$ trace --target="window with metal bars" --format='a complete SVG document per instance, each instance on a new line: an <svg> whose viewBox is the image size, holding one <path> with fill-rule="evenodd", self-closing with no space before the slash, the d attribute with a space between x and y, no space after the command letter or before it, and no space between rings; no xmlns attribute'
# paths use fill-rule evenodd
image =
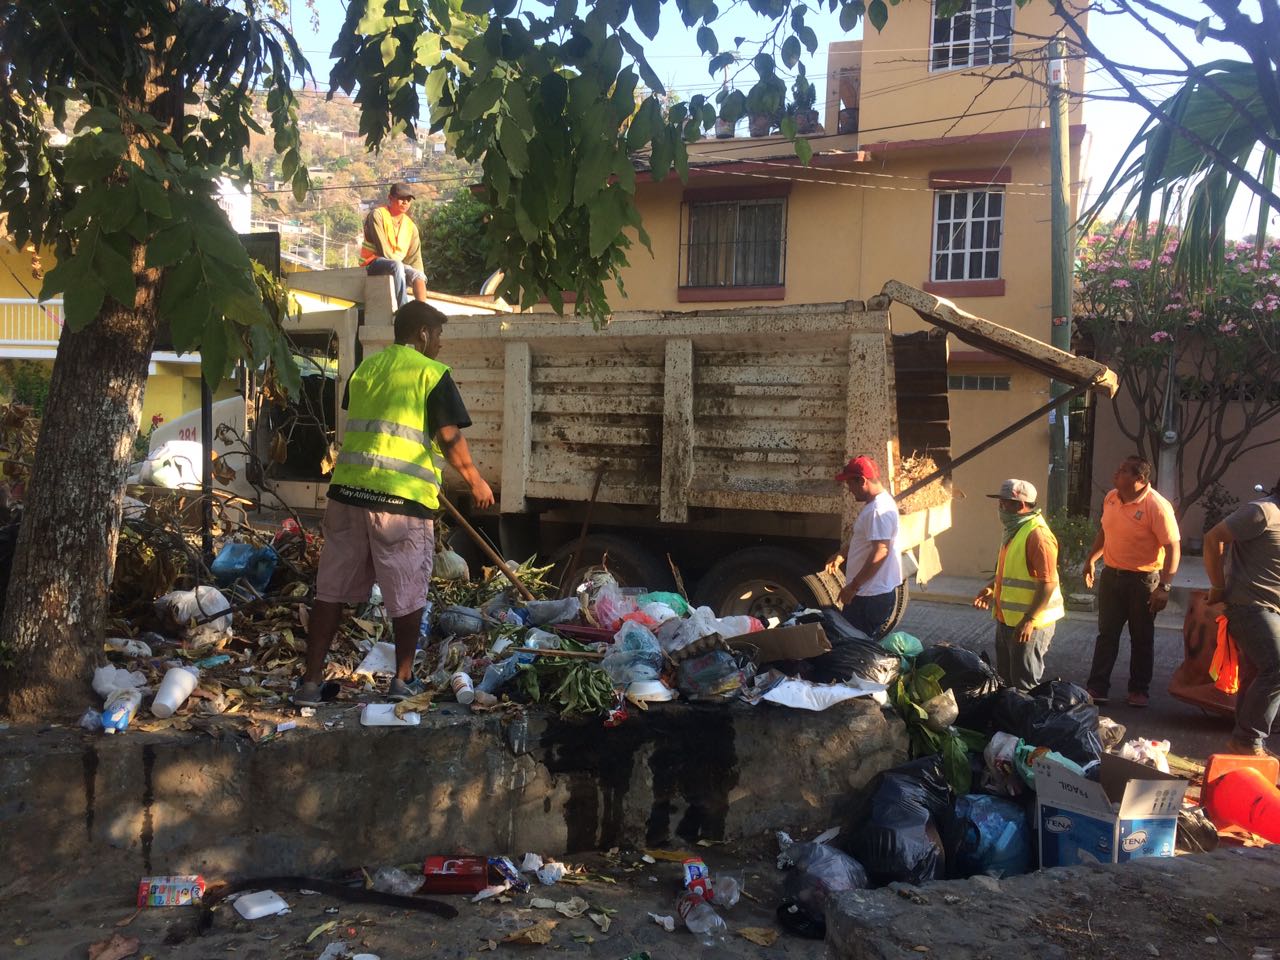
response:
<svg viewBox="0 0 1280 960"><path fill-rule="evenodd" d="M688 232L685 251L683 285L689 287L777 286L785 282L786 198L761 199L690 202L688 206Z"/></svg>
<svg viewBox="0 0 1280 960"><path fill-rule="evenodd" d="M930 70L937 71L1004 63L1011 61L1013 6L1013 0L967 0L954 16L942 17L935 14L932 28Z"/></svg>
<svg viewBox="0 0 1280 960"><path fill-rule="evenodd" d="M1001 273L1001 248L1004 194L1002 190L989 188L981 190L935 191L935 206L933 256L931 279L935 281L950 281L1000 279Z"/></svg>
<svg viewBox="0 0 1280 960"><path fill-rule="evenodd" d="M953 375L948 375L948 389L953 390L986 391L1011 391L1011 377L1000 375Z"/></svg>

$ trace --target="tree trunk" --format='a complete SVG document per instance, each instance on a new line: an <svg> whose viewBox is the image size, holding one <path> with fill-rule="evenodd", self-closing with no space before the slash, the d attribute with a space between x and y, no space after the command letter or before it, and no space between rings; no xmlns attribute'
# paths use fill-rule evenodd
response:
<svg viewBox="0 0 1280 960"><path fill-rule="evenodd" d="M120 527L125 474L131 460L157 324L160 270L145 268L146 245L134 243L129 256L138 288L132 304L120 304L108 295L97 317L80 332L64 331L58 347L27 493L0 636L12 668L0 673L0 712L22 721L81 711L88 702L92 667L102 661L101 644ZM173 97L152 72L143 103L130 104L168 122L181 115ZM132 155L137 160L140 138L134 131Z"/></svg>
<svg viewBox="0 0 1280 960"><path fill-rule="evenodd" d="M64 332L58 348L19 535L1 633L14 662L0 686L4 711L16 719L30 719L83 708L93 665L101 661L101 641L120 525L124 478L131 459L155 331L154 290L140 286L141 309L124 309L115 304L81 332Z"/></svg>

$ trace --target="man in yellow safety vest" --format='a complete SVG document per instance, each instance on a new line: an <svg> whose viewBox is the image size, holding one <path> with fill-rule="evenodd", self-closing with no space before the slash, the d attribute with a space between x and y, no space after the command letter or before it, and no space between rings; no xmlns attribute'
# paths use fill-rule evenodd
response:
<svg viewBox="0 0 1280 960"><path fill-rule="evenodd" d="M1044 669L1044 660L1053 637L1055 622L1063 617L1065 611L1057 570L1058 543L1036 504L1037 492L1031 482L1015 479L1004 480L999 493L987 495L997 500L1003 535L994 578L973 601L975 608L992 610L996 625L995 647L998 673L1006 683L1025 691L1040 683Z"/></svg>
<svg viewBox="0 0 1280 960"><path fill-rule="evenodd" d="M300 706L316 705L320 700L325 658L335 636L343 605L367 601L376 581L395 634L396 673L387 692L392 700L404 699L419 691L411 672L429 585L434 543L432 515L438 507L443 461L447 460L465 479L478 509L493 505L493 493L475 466L461 430L472 424L448 367L436 360L446 317L430 305L413 300L395 313L395 344L366 358L351 376L348 387L346 432L329 487L324 523L325 541L317 572L315 598L308 624L308 643L305 672L292 700Z"/></svg>
<svg viewBox="0 0 1280 960"><path fill-rule="evenodd" d="M367 216L364 223L360 261L368 276L392 276L395 289L396 306L408 303L410 289L415 300L426 301L426 279L422 257L419 230L407 213L414 198L412 187L408 183L398 182L391 186L386 204L375 207Z"/></svg>

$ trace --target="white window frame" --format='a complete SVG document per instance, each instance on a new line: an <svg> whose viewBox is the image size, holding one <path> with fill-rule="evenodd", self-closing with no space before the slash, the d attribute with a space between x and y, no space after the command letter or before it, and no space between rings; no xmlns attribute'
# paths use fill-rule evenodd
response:
<svg viewBox="0 0 1280 960"><path fill-rule="evenodd" d="M1003 264L1002 248L1005 195L1003 188L995 184L976 189L940 189L935 191L933 215L930 278L932 282L948 282L1001 279ZM964 218L956 218L956 200L964 197ZM991 215L992 197L998 197L998 214ZM996 226L995 244L991 243L991 224ZM955 274L956 256L960 256L960 275ZM942 256L948 257L945 270L940 269ZM989 259L995 254L994 271ZM979 257L976 271L973 259ZM940 241L945 236L947 240L945 247ZM980 205L976 202L979 197L983 198Z"/></svg>
<svg viewBox="0 0 1280 960"><path fill-rule="evenodd" d="M964 7L951 18L939 18L935 12L930 20L929 61L929 72L942 72L1011 62L1015 0L967 0ZM948 23L948 39L942 42L936 38L939 23ZM968 27L967 36L957 39L956 32L963 24ZM1007 16L1008 32L1004 34L997 28ZM976 21L983 33L975 37L974 25ZM941 64L936 62L941 52L946 62Z"/></svg>

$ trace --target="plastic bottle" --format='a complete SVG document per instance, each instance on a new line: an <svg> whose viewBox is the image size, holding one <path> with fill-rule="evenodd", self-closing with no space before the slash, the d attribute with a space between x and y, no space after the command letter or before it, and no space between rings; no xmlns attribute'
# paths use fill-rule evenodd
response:
<svg viewBox="0 0 1280 960"><path fill-rule="evenodd" d="M727 909L733 908L740 900L741 892L738 880L733 875L717 874L712 879L713 898L715 905Z"/></svg>
<svg viewBox="0 0 1280 960"><path fill-rule="evenodd" d="M677 915L689 930L693 934L705 945L712 945L726 937L728 932L727 925L715 910L699 895L686 891L677 896L675 908Z"/></svg>
<svg viewBox="0 0 1280 960"><path fill-rule="evenodd" d="M459 671L452 675L450 683L457 702L464 705L472 703L475 698L475 691L470 677L465 671Z"/></svg>
<svg viewBox="0 0 1280 960"><path fill-rule="evenodd" d="M491 694L497 694L499 690L514 678L522 664L532 662L534 654L519 654L490 665L486 670L481 682L475 688L480 691Z"/></svg>
<svg viewBox="0 0 1280 960"><path fill-rule="evenodd" d="M102 714L102 726L104 734L112 734L125 731L140 705L142 697L141 691L135 688L115 690L107 699Z"/></svg>
<svg viewBox="0 0 1280 960"><path fill-rule="evenodd" d="M371 881L373 890L404 896L410 896L418 892L425 882L425 876L412 876L396 867L381 867L373 874Z"/></svg>

